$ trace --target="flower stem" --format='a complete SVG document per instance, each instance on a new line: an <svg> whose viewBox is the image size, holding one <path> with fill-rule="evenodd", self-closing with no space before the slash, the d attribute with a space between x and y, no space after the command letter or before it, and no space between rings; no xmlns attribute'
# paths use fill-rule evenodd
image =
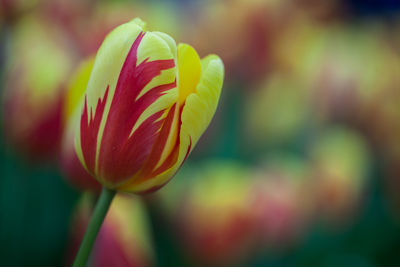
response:
<svg viewBox="0 0 400 267"><path fill-rule="evenodd" d="M103 187L102 191L98 200L91 219L87 228L85 234L74 262L73 267L85 267L89 257L98 233L100 229L108 210L111 203L116 192L112 190Z"/></svg>

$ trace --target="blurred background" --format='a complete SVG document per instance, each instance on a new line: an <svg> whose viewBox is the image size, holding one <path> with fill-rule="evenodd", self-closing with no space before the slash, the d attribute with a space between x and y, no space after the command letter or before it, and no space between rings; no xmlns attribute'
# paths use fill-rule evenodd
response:
<svg viewBox="0 0 400 267"><path fill-rule="evenodd" d="M147 21L149 29L168 33L177 41L190 43L202 57L210 53L217 53L225 63L226 75L219 107L210 126L177 176L159 192L142 197L121 195L114 201L93 251L90 266L400 266L400 232L400 2L396 0L214 0L136 1L64 0L0 0L0 93L1 97L0 156L0 266L70 266L92 210L98 187L95 183L86 181L64 154L68 150L65 94L77 78L73 76L83 60L94 55L107 33L116 26L138 16Z"/></svg>

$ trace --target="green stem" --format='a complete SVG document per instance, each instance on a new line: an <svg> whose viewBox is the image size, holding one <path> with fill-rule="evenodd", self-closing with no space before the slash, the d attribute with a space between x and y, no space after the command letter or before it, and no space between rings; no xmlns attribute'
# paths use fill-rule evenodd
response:
<svg viewBox="0 0 400 267"><path fill-rule="evenodd" d="M103 187L101 194L98 200L91 219L85 233L84 237L77 254L74 262L73 267L85 267L89 257L98 233L100 229L108 210L111 203L116 192L112 190Z"/></svg>

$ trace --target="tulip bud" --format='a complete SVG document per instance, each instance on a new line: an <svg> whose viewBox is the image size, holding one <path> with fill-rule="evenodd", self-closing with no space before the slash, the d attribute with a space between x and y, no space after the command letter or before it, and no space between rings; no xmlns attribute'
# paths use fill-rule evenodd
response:
<svg viewBox="0 0 400 267"><path fill-rule="evenodd" d="M77 153L84 167L104 186L116 190L139 193L155 190L169 181L185 160L207 127L215 112L219 98L224 74L223 62L213 54L201 60L195 50L187 44L176 45L174 40L165 33L145 31L143 22L138 18L116 28L106 37L97 54L88 84L81 115L79 129L75 139Z"/></svg>
<svg viewBox="0 0 400 267"><path fill-rule="evenodd" d="M147 215L143 206L139 200L129 196L124 196L118 195L115 199L109 211L95 243L90 262L88 266L94 267L109 266L120 266L141 267L154 266L153 255L149 230L147 227ZM93 210L90 195L86 194L80 201L72 221L73 230L71 233L71 237L67 253L67 263L71 263L78 249Z"/></svg>
<svg viewBox="0 0 400 267"><path fill-rule="evenodd" d="M98 191L100 190L101 186L83 167L76 154L74 144L74 138L76 122L79 117L80 105L83 99L86 88L94 62L94 58L91 58L83 62L72 77L65 96L63 114L64 129L61 152L61 167L68 181L79 189L86 189Z"/></svg>

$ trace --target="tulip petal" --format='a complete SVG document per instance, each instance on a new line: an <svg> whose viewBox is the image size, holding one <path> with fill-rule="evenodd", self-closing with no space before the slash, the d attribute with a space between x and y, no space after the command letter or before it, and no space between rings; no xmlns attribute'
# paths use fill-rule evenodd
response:
<svg viewBox="0 0 400 267"><path fill-rule="evenodd" d="M131 179L130 182L118 188L119 190L133 192L149 192L161 187L171 179L183 163L199 139L202 134L208 126L215 112L221 91L224 75L224 67L222 62L218 56L214 55L210 55L201 61L202 75L194 93L190 94L187 98L181 111L181 126L179 130L179 139L170 155L160 167L155 170L152 174L146 177L134 177L137 179Z"/></svg>
<svg viewBox="0 0 400 267"><path fill-rule="evenodd" d="M177 51L178 80L179 98L179 104L184 103L186 99L190 94L194 93L198 84L200 80L201 72L201 68L202 68L200 59L197 53L194 48L187 44L179 44Z"/></svg>
<svg viewBox="0 0 400 267"><path fill-rule="evenodd" d="M101 185L85 170L86 166L83 167L77 156L74 147L74 138L78 125L79 127L80 114L80 110L79 108L83 102L87 84L90 76L94 61L94 58L89 58L81 63L75 74L71 78L65 97L64 106L64 119L66 127L64 131L62 146L61 162L63 171L66 175L66 177L72 184L81 189L97 190L101 189Z"/></svg>
<svg viewBox="0 0 400 267"><path fill-rule="evenodd" d="M125 59L134 41L143 29L136 21L132 21L132 22L121 25L111 32L105 39L98 51L92 71L95 75L91 76L88 83L86 95L86 100L85 107L92 112L92 110L96 110L98 100L104 97L106 90L111 88L111 95L113 95L120 72ZM94 175L95 173L95 168L94 166L95 158L89 161L93 161L90 169L83 154L81 140L81 132L78 128L75 140L75 146L78 157L87 170ZM100 128L92 135L93 143L97 146L100 144L101 136L99 137ZM105 109L108 110L111 103L108 103ZM94 158L98 148L96 148L93 156ZM104 128L105 121L103 124L101 128Z"/></svg>
<svg viewBox="0 0 400 267"><path fill-rule="evenodd" d="M221 59L215 55L209 55L201 61L202 65L203 73L200 81L196 89L196 93L189 95L185 103L182 114L181 139L183 135L187 134L191 139L192 149L208 126L215 113L219 99L222 87L224 76L224 67Z"/></svg>

